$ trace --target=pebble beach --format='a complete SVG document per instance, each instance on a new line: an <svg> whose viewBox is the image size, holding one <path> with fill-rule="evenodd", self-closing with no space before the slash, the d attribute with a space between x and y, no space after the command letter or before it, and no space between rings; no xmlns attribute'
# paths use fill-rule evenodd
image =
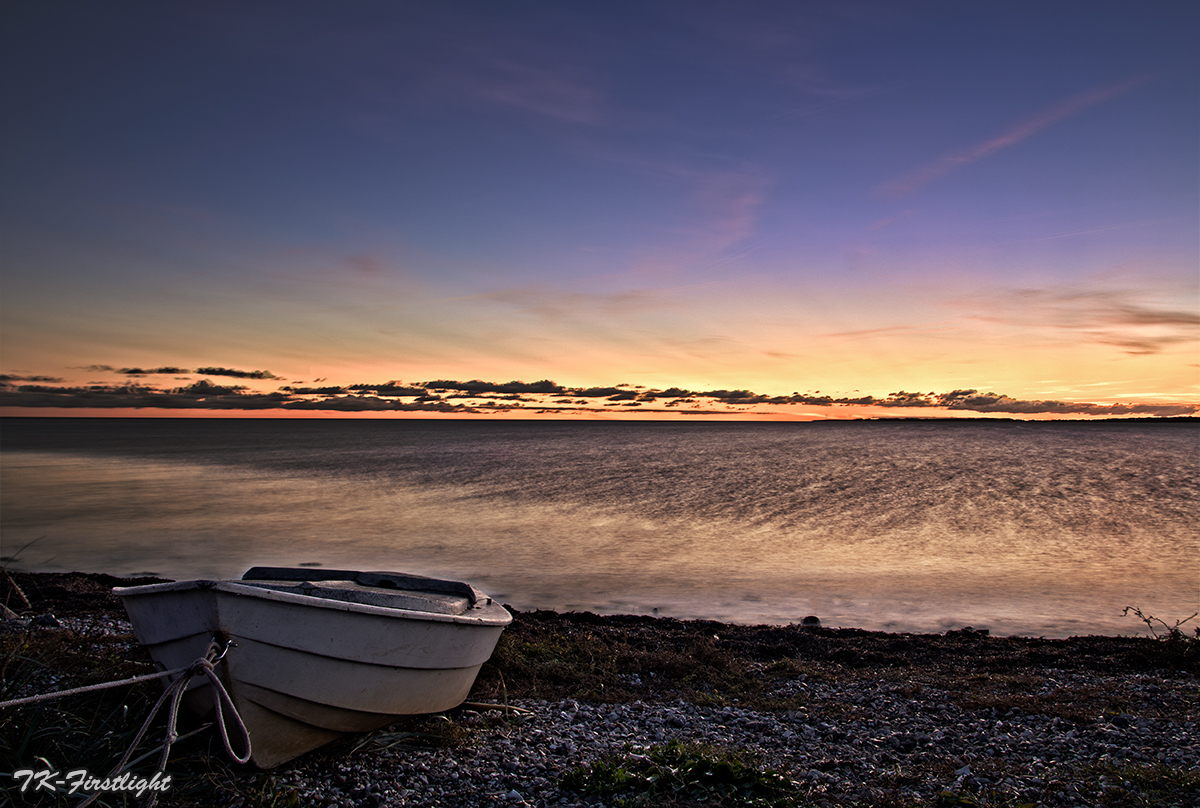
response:
<svg viewBox="0 0 1200 808"><path fill-rule="evenodd" d="M579 792L564 784L564 774L602 761L637 760L649 750L675 741L736 753L790 781L800 805L1088 805L1200 805L1200 684L1192 640L1168 653L1164 641L1146 637L1085 637L1063 640L993 637L978 628L938 635L901 635L807 626L746 626L655 618L519 612L465 706L442 716L404 721L370 735L348 738L266 773L221 763L222 777L204 791L195 772L174 771L179 788L160 799L159 805L258 805L266 794L303 806L609 806L613 799ZM106 576L46 576L13 574L30 604L3 623L6 652L20 636L58 634L123 648L133 661L142 653L116 600L106 593L116 580ZM181 742L176 759L186 769L200 753ZM687 799L646 804L693 805ZM65 676L55 686L76 685Z"/></svg>

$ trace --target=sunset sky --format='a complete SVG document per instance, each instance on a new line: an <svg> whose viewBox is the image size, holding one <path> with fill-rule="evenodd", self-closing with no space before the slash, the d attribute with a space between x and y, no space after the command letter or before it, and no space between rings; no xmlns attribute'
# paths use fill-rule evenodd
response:
<svg viewBox="0 0 1200 808"><path fill-rule="evenodd" d="M0 194L0 401L4 414L341 415L643 416L838 418L889 415L1195 415L1200 400L1200 5L1195 2L1012 2L551 2L547 0L407 2L67 2L12 0L0 9L3 160Z"/></svg>

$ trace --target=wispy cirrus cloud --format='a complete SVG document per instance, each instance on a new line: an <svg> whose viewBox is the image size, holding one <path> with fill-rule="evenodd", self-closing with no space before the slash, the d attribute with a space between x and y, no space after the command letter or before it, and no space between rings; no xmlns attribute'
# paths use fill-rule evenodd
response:
<svg viewBox="0 0 1200 808"><path fill-rule="evenodd" d="M470 97L532 113L547 118L575 124L598 125L607 121L605 96L596 85L572 73L572 66L562 64L540 65L510 57L498 57L481 60L470 69L459 69L442 79Z"/></svg>
<svg viewBox="0 0 1200 808"><path fill-rule="evenodd" d="M757 172L747 171L687 172L686 177L693 185L692 204L702 217L702 223L696 234L712 250L718 251L726 249L754 235L757 230L758 213L766 200L768 180Z"/></svg>
<svg viewBox="0 0 1200 808"><path fill-rule="evenodd" d="M694 263L705 260L746 240L757 233L760 210L768 203L772 180L767 172L747 161L717 158L700 153L646 154L594 144L582 151L589 159L606 163L654 182L672 186L678 195L672 225L665 219L659 221L663 233L675 236L681 243L662 248L670 257L657 256L649 263L666 265Z"/></svg>
<svg viewBox="0 0 1200 808"><path fill-rule="evenodd" d="M618 317L634 313L660 310L674 305L662 290L635 289L613 292L580 292L561 289L547 285L531 285L483 293L455 300L473 300L500 303L526 313L552 320L576 319L585 314L597 315L606 318Z"/></svg>
<svg viewBox="0 0 1200 808"><path fill-rule="evenodd" d="M898 198L907 196L923 186L955 170L978 161L1017 144L1037 134L1048 127L1066 120L1090 108L1111 100L1151 80L1153 74L1141 74L1118 82L1094 88L1062 100L997 136L944 156L884 184L877 189L880 196Z"/></svg>
<svg viewBox="0 0 1200 808"><path fill-rule="evenodd" d="M1082 338L1120 348L1130 354L1155 354L1179 344L1200 343L1200 313L1150 302L1145 294L1127 290L1106 290L1050 287L1004 290L962 303L975 310L969 317L981 321L1032 328L1048 328L1072 333L1074 338Z"/></svg>
<svg viewBox="0 0 1200 808"><path fill-rule="evenodd" d="M926 325L912 326L886 326L875 328L835 332L831 332L827 336L831 337L852 339L861 338L893 337L917 334L924 334L950 332L954 330L954 326L949 323L935 323Z"/></svg>
<svg viewBox="0 0 1200 808"><path fill-rule="evenodd" d="M1044 241L1048 241L1114 231L1160 224L1167 220L1146 220L1142 221L1129 222L1079 230L1074 230L1031 238L1022 239L1005 243L1034 243Z"/></svg>
<svg viewBox="0 0 1200 808"><path fill-rule="evenodd" d="M769 184L767 172L712 145L714 123L710 103L647 103L641 80L631 80L627 69L628 47L621 31L603 28L580 35L568 45L530 38L527 32L515 27L501 42L493 36L472 41L459 60L431 80L462 102L524 113L559 125L550 142L570 157L612 165L653 182L668 181L678 189L677 205L668 205L656 221L664 234L687 239L684 246L656 248L677 257L651 263L694 263L699 252L722 251L754 234ZM723 54L728 49L709 47L699 51L672 40L681 50L671 52L678 68L700 70L713 58L714 50ZM842 93L836 82L809 69L791 79L822 100ZM724 19L713 28L728 36L732 20ZM739 55L755 43L743 43Z"/></svg>

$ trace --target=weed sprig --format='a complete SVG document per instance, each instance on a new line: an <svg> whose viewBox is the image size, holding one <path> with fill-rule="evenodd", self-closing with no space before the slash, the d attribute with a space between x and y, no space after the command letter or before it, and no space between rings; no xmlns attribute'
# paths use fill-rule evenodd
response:
<svg viewBox="0 0 1200 808"><path fill-rule="evenodd" d="M580 793L601 798L619 808L641 808L645 806L667 806L700 803L713 806L757 806L777 808L799 805L800 795L796 784L778 772L758 768L739 753L694 743L675 740L647 748L628 747L622 755L571 770L562 777L563 786Z"/></svg>

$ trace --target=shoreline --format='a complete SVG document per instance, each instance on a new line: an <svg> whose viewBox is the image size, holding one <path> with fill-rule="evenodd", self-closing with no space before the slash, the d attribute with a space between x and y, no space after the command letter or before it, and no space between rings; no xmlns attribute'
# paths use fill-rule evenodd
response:
<svg viewBox="0 0 1200 808"><path fill-rule="evenodd" d="M991 621L982 617L934 618L926 617L909 626L898 620L876 621L876 625L845 622L818 613L804 617L805 609L784 609L788 617L760 614L739 618L736 614L698 615L687 603L664 606L654 606L626 603L596 608L546 607L524 603L513 604L502 594L495 597L511 612L526 614L541 613L563 615L588 614L607 619L640 619L697 623L707 622L722 626L787 628L800 626L815 617L818 621L818 628L886 636L934 637L966 631L999 639L1034 640L1062 640L1091 637L1132 638L1152 638L1170 627L1154 614L1148 616L1154 623L1153 630L1147 626L1145 617L1137 619L1138 610L1131 605L1126 616L1114 609L1116 617L1102 625L1094 622L1089 625L1081 618L1061 622L1065 624L1006 633L1006 625L1013 623L1012 617L992 615ZM127 586L129 581L145 584L175 581L155 571L133 571L119 574L40 569L28 570L7 568L6 572L51 580L56 576L96 577L114 581L113 586ZM1187 633L1200 626L1199 617L1183 627ZM3 599L3 583L0 579L0 603ZM202 574L190 577L207 578L212 576ZM933 614L950 615L950 610ZM622 604L632 607L623 611Z"/></svg>
<svg viewBox="0 0 1200 808"><path fill-rule="evenodd" d="M267 773L219 762L221 744L198 738L178 743L166 768L180 786L163 805L242 805L251 793L294 794L303 805L461 806L602 804L563 786L560 778L572 768L674 740L741 752L794 782L802 805L950 805L943 793L989 805L1075 805L1194 804L1200 800L1200 657L1189 639L1177 654L1153 638L1093 636L1064 639L997 637L966 630L934 635L786 626L750 626L669 618L518 611L467 700L509 706L507 711L459 708L440 717L404 719L386 730L340 741ZM58 625L9 622L0 636L7 654L16 638L28 636L85 646L98 641L131 666L145 666L148 657L133 639L119 601L107 590L133 581L99 574L10 573L31 601L22 618L52 613ZM62 671L60 689L82 681Z"/></svg>

